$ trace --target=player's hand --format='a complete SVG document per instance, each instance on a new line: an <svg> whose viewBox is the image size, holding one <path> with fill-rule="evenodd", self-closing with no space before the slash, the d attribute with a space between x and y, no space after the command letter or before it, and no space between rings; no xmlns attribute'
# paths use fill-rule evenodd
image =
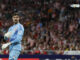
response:
<svg viewBox="0 0 80 60"><path fill-rule="evenodd" d="M12 43L8 42L10 43L3 44L1 48L2 48L3 51L5 49Z"/></svg>
<svg viewBox="0 0 80 60"><path fill-rule="evenodd" d="M6 38L10 38L12 33L11 32L7 32L4 36Z"/></svg>

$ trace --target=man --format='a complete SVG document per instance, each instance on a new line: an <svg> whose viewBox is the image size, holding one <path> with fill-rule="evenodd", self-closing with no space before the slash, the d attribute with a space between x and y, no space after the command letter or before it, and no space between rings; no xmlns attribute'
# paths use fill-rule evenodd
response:
<svg viewBox="0 0 80 60"><path fill-rule="evenodd" d="M12 18L13 20L14 25L9 28L8 32L4 35L4 39L9 40L7 39L11 40L7 43L2 45L2 49L4 50L5 49L9 46L9 60L17 60L19 55L20 55L21 47L21 41L23 36L24 30L24 28L22 24L20 24L19 19L20 21L20 16L18 14L14 14Z"/></svg>

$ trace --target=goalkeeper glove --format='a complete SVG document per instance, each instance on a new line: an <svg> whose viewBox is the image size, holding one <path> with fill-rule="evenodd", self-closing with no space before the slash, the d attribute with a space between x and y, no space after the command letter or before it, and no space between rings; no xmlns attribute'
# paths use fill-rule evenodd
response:
<svg viewBox="0 0 80 60"><path fill-rule="evenodd" d="M7 32L6 34L5 32L4 39L7 40L12 36L12 32Z"/></svg>
<svg viewBox="0 0 80 60"><path fill-rule="evenodd" d="M3 44L1 48L2 48L2 50L6 49L10 44L11 46L11 42L8 42L10 43Z"/></svg>
<svg viewBox="0 0 80 60"><path fill-rule="evenodd" d="M7 32L4 36L4 37L9 38L11 37L12 33L11 32Z"/></svg>

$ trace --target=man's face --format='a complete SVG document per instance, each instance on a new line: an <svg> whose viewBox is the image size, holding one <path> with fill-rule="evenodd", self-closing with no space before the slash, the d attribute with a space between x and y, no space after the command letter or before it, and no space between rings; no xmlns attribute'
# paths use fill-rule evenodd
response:
<svg viewBox="0 0 80 60"><path fill-rule="evenodd" d="M17 15L16 15L12 17L14 23L20 22L19 21L20 17Z"/></svg>

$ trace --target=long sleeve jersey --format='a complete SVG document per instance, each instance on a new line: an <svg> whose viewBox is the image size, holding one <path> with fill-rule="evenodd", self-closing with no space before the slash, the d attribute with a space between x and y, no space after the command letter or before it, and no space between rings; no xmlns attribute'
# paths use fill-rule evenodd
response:
<svg viewBox="0 0 80 60"><path fill-rule="evenodd" d="M15 49L16 50L20 50L21 52L21 42L24 32L24 28L22 24L18 23L14 25L9 28L8 32L11 32L11 36L10 39L9 39L12 44L9 46L9 50Z"/></svg>

